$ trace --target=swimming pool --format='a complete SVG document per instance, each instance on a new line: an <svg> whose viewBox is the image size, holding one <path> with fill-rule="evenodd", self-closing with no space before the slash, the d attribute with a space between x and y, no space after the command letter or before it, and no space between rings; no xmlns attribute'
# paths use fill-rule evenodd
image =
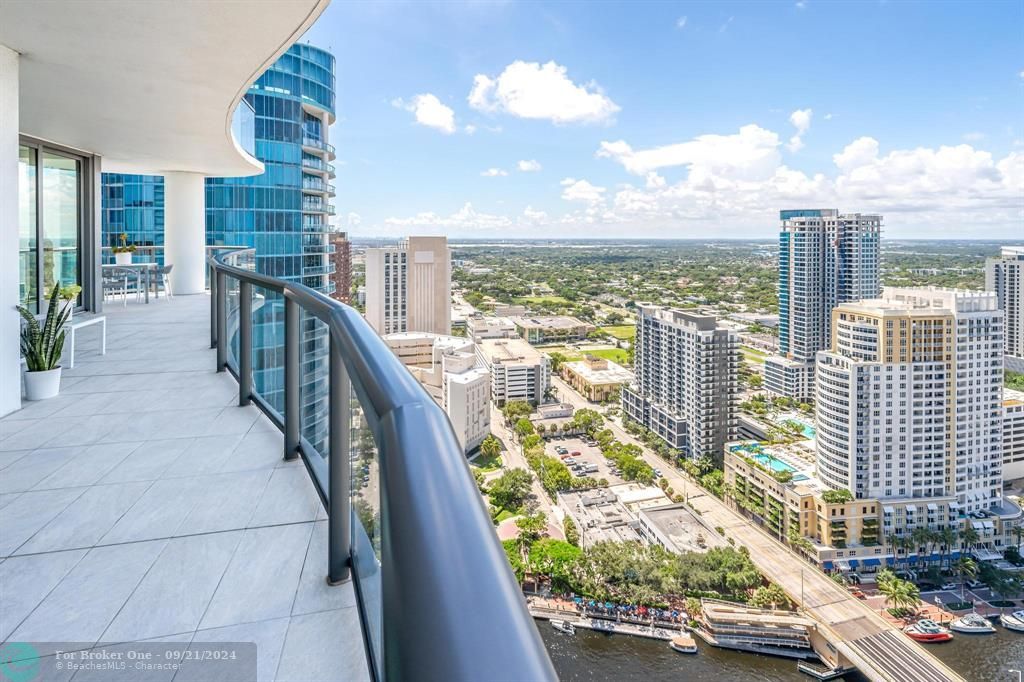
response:
<svg viewBox="0 0 1024 682"><path fill-rule="evenodd" d="M775 472L796 472L795 468L779 460L764 454L753 454L752 457L755 461Z"/></svg>

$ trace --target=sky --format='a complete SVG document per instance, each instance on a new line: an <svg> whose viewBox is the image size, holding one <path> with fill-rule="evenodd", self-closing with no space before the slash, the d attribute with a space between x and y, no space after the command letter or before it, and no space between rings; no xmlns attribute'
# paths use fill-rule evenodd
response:
<svg viewBox="0 0 1024 682"><path fill-rule="evenodd" d="M337 59L337 118L330 135L337 150L337 225L356 237L428 234L484 238L771 238L777 233L779 209L820 207L884 215L884 238L1024 238L1024 3L799 0L744 2L354 2L334 0L302 40L331 50Z"/></svg>

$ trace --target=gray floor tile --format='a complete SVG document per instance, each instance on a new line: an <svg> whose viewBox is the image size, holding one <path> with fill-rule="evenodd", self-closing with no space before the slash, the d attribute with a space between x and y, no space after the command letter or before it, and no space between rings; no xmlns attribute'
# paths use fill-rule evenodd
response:
<svg viewBox="0 0 1024 682"><path fill-rule="evenodd" d="M293 617L290 623L276 677L277 682L348 682L354 680L367 680L369 676L361 633L358 612L355 607Z"/></svg>
<svg viewBox="0 0 1024 682"><path fill-rule="evenodd" d="M225 459L220 471L235 471L262 468L272 468L283 462L283 435L275 428L273 432L252 429L243 437L229 457Z"/></svg>
<svg viewBox="0 0 1024 682"><path fill-rule="evenodd" d="M15 557L4 561L0 567L0 641L5 641L9 635L86 554L87 549L23 557Z"/></svg>
<svg viewBox="0 0 1024 682"><path fill-rule="evenodd" d="M201 624L203 629L269 619L289 615L294 599L309 539L312 524L298 524L247 530L221 581L220 585Z"/></svg>
<svg viewBox="0 0 1024 682"><path fill-rule="evenodd" d="M69 418L65 420L47 420L54 423L70 424L69 428L56 430L52 437L45 441L45 445L49 447L61 446L86 445L101 442L108 433L115 432L119 427L116 421L102 416L84 416Z"/></svg>
<svg viewBox="0 0 1024 682"><path fill-rule="evenodd" d="M28 454L33 450L13 450L11 451L0 452L0 471L15 463Z"/></svg>
<svg viewBox="0 0 1024 682"><path fill-rule="evenodd" d="M292 611L292 615L297 615L333 609L356 606L356 600L353 583L349 581L340 585L331 586L326 582L327 566L327 522L317 522L314 526Z"/></svg>
<svg viewBox="0 0 1024 682"><path fill-rule="evenodd" d="M249 524L255 526L313 521L321 503L314 490L313 485L304 467L285 467L275 469Z"/></svg>
<svg viewBox="0 0 1024 682"><path fill-rule="evenodd" d="M213 495L194 507L177 531L177 535L184 535L246 528L269 480L272 469L212 475L207 479L213 490L230 491L230 494Z"/></svg>
<svg viewBox="0 0 1024 682"><path fill-rule="evenodd" d="M151 482L129 483L90 487L58 515L18 549L17 554L24 554L93 547L133 505L151 484Z"/></svg>
<svg viewBox="0 0 1024 682"><path fill-rule="evenodd" d="M45 448L32 451L6 467L0 476L0 493L25 491L32 488L45 478L62 467L80 454L86 449L83 445L78 447Z"/></svg>
<svg viewBox="0 0 1024 682"><path fill-rule="evenodd" d="M9 504L19 497L23 493L5 493L0 495L0 509L2 509Z"/></svg>
<svg viewBox="0 0 1024 682"><path fill-rule="evenodd" d="M105 443L88 446L83 452L34 486L36 490L91 485L96 483L141 445L140 441L139 442Z"/></svg>
<svg viewBox="0 0 1024 682"><path fill-rule="evenodd" d="M164 547L166 540L95 548L90 551L13 633L10 638L22 641L61 642L96 642Z"/></svg>
<svg viewBox="0 0 1024 682"><path fill-rule="evenodd" d="M85 492L86 488L70 488L49 491L27 492L21 495L15 504L10 504L0 510L0 556L8 556L48 523Z"/></svg>
<svg viewBox="0 0 1024 682"><path fill-rule="evenodd" d="M102 544L108 544L170 537L174 535L182 522L192 510L210 491L205 478L182 478L162 480L153 483L136 503L101 540Z"/></svg>
<svg viewBox="0 0 1024 682"><path fill-rule="evenodd" d="M160 478L169 467L178 459L191 443L191 439L171 439L150 441L144 443L105 475L99 482L102 484L135 481L150 481Z"/></svg>
<svg viewBox="0 0 1024 682"><path fill-rule="evenodd" d="M198 631L194 634L193 641L197 646L209 643L226 642L251 642L256 644L257 652L257 682L273 682L277 669L289 622L289 618L279 618L252 623ZM188 668L184 668L174 682L189 682L200 679L206 682L205 678Z"/></svg>
<svg viewBox="0 0 1024 682"><path fill-rule="evenodd" d="M243 530L177 538L168 541L162 553L102 636L103 641L130 641L196 630L201 619L242 536Z"/></svg>
<svg viewBox="0 0 1024 682"><path fill-rule="evenodd" d="M17 420L5 419L0 420L0 442L15 434L27 429L38 429L45 426L45 420L40 418Z"/></svg>
<svg viewBox="0 0 1024 682"><path fill-rule="evenodd" d="M193 633L189 632L175 635L142 640L128 643L114 643L100 642L91 650L94 654L107 653L129 656L130 652L139 653L150 653L156 661L164 663L169 660L164 658L167 654L182 656L188 650ZM169 667L165 669L140 669L129 668L122 672L97 669L79 671L73 678L74 682L170 682L175 679L176 670Z"/></svg>
<svg viewBox="0 0 1024 682"><path fill-rule="evenodd" d="M237 434L246 434L261 414L258 408L252 405L242 407L234 406L224 408L214 421L208 426L206 435Z"/></svg>
<svg viewBox="0 0 1024 682"><path fill-rule="evenodd" d="M241 438L238 434L228 435L206 436L192 439L188 446L169 468L165 471L165 476L192 476L212 473L220 471L224 463L231 455L232 450L237 446Z"/></svg>

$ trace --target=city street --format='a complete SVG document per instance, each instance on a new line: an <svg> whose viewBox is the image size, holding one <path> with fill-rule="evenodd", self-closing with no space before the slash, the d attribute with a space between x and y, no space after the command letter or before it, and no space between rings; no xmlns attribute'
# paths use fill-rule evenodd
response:
<svg viewBox="0 0 1024 682"><path fill-rule="evenodd" d="M504 417L500 409L492 404L491 409L491 433L501 441L506 449L502 454L504 469L519 468L532 472L522 453L519 443L513 437L511 430L506 427ZM549 498L534 474L531 491L538 504L538 510L547 515L549 524L561 528L562 516L561 511L555 512L555 506Z"/></svg>

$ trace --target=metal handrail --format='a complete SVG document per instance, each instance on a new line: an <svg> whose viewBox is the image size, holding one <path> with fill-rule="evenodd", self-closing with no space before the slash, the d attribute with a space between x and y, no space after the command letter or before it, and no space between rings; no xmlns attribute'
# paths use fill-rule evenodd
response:
<svg viewBox="0 0 1024 682"><path fill-rule="evenodd" d="M351 567L376 557L361 557L350 526L352 520L349 455L349 387L354 390L379 451L382 620L381 669L376 664L366 626L363 630L372 676L382 680L428 679L447 680L556 680L556 675L526 606L447 416L356 310L307 287L230 265L224 259L252 249L208 256L212 285L211 342L217 349L217 372L227 368L227 280L237 280L240 298L238 372L241 402L254 401L284 431L284 458L302 457L328 513L328 581L334 583L352 578L360 589L360 577ZM301 310L325 323L329 334L330 414L327 491L323 486L323 455L301 437L299 398L301 339L299 325ZM252 320L243 318L253 286L281 294L285 300L284 416L268 406L252 383L251 334ZM368 615L361 589L355 591L365 626Z"/></svg>

